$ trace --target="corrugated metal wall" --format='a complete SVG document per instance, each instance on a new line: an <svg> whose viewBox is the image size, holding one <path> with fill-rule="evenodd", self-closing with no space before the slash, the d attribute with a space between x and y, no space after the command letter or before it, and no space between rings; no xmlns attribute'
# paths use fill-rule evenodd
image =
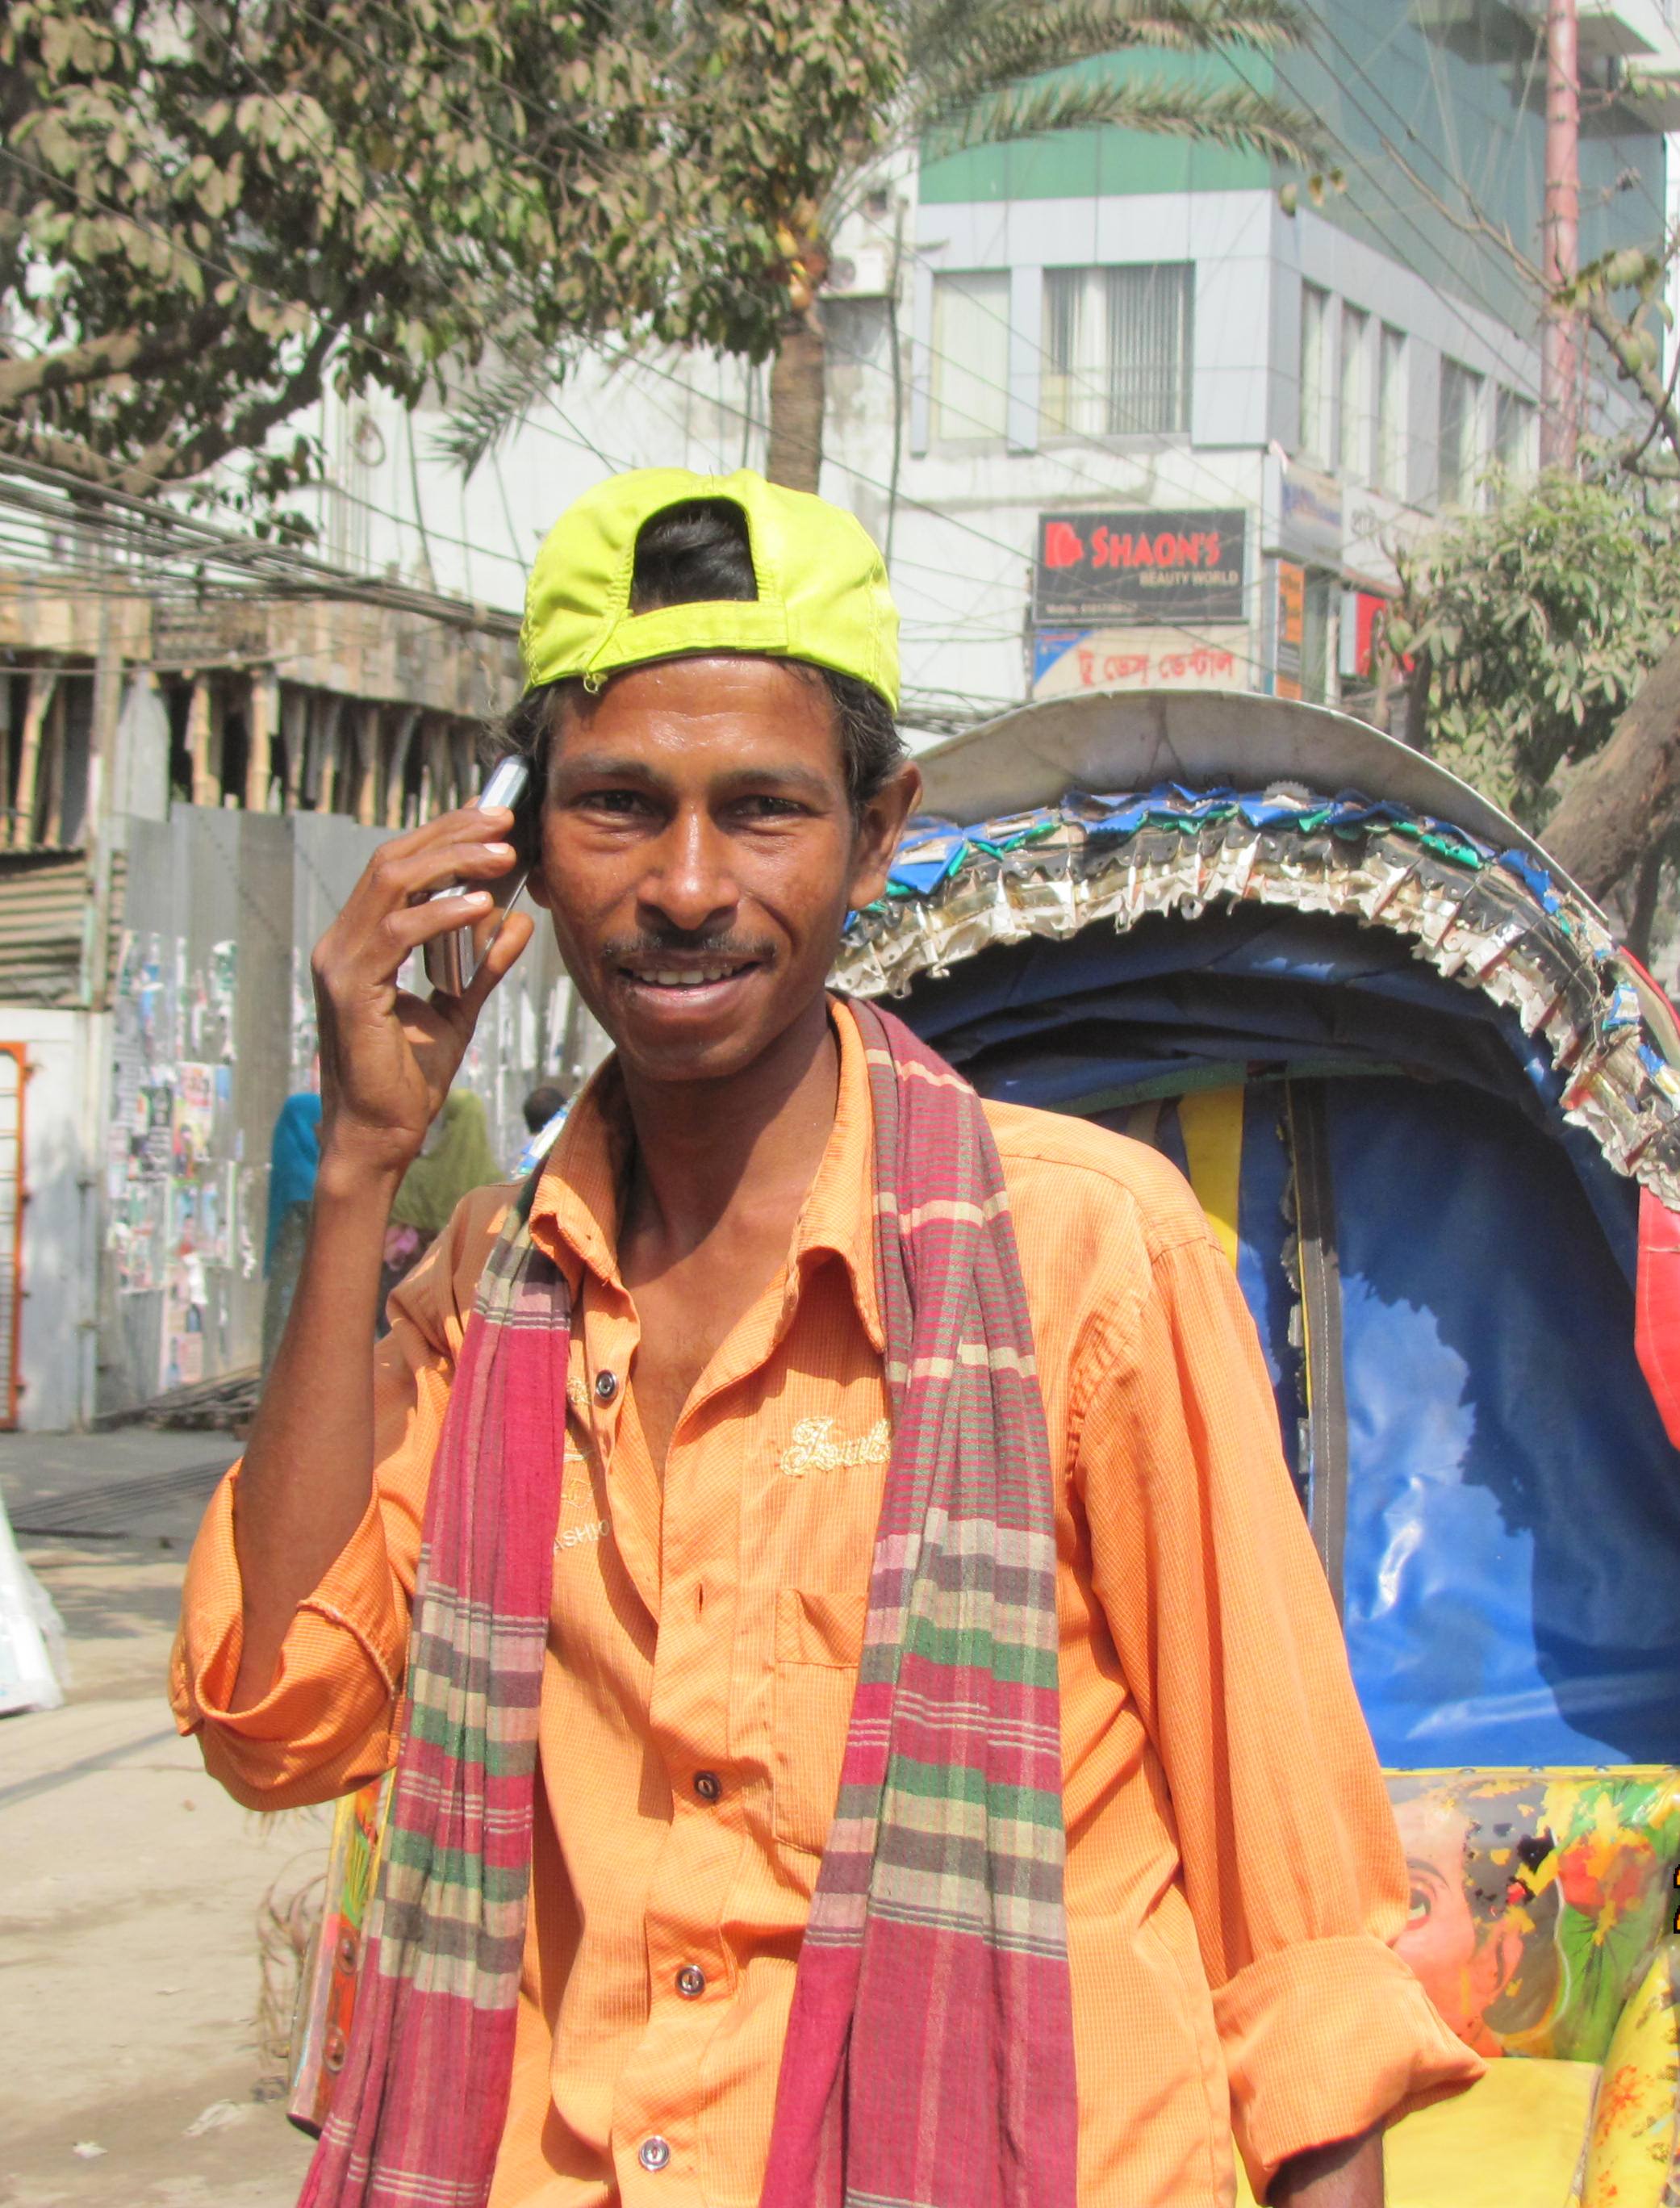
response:
<svg viewBox="0 0 1680 2208"><path fill-rule="evenodd" d="M101 1294L99 1410L126 1408L174 1386L240 1370L257 1362L261 1336L268 1155L273 1121L286 1095L309 1085L316 1044L309 956L384 834L331 813L280 816L177 806L168 821L129 823L125 901L112 961L112 1059L105 1170L106 1247ZM523 1141L522 1099L563 1048L571 995L545 922L518 969L491 1003L461 1077L485 1098L497 1151L511 1161Z"/></svg>
<svg viewBox="0 0 1680 2208"><path fill-rule="evenodd" d="M0 853L0 1002L59 1006L77 1002L81 983L84 937L88 908L87 857L81 850L36 850Z"/></svg>

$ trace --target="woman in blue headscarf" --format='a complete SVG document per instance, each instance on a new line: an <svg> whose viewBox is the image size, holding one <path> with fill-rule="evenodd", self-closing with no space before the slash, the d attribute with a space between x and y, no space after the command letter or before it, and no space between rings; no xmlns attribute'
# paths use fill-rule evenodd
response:
<svg viewBox="0 0 1680 2208"><path fill-rule="evenodd" d="M320 1156L321 1096L304 1092L287 1097L277 1119L272 1139L264 1270L267 1281L262 1328L262 1368L266 1373L278 1348L301 1268Z"/></svg>

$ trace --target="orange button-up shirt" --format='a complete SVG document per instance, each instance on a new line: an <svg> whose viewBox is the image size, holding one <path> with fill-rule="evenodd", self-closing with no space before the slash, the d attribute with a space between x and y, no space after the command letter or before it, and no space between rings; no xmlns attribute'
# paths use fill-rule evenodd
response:
<svg viewBox="0 0 1680 2208"><path fill-rule="evenodd" d="M1230 1270L1184 1181L1153 1150L1076 1119L988 1104L1012 1207L1055 1469L1067 1908L1083 2208L1216 2208L1233 2197L1233 2128L1258 2193L1290 2154L1354 2133L1479 2073L1391 1947L1408 1897L1401 1853L1327 1591L1285 1467L1255 1335ZM891 1431L873 1251L873 1118L856 1026L842 1005L837 1119L782 1271L716 1353L656 1466L636 1419L637 1313L614 1254L626 1114L610 1068L576 1107L537 1191L531 1231L568 1274L576 1302L564 1475L541 1712L533 1881L513 2091L491 2208L757 2208L798 1951L839 1778ZM269 1693L231 1713L241 1641L237 1467L213 1503L191 1558L171 1688L181 1725L200 1730L207 1765L243 1803L273 1809L346 1791L390 1761L426 1484L477 1281L508 1197L475 1195L398 1294L378 1359L375 1499L290 1629ZM651 2138L670 2150L654 2171L639 2156Z"/></svg>

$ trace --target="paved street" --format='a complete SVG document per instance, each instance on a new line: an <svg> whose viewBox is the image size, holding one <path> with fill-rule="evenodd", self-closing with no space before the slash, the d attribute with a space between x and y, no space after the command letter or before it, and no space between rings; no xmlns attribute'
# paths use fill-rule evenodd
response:
<svg viewBox="0 0 1680 2208"><path fill-rule="evenodd" d="M0 1485L22 1550L59 1606L69 1634L72 1681L65 1709L0 1720L0 2201L13 2208L94 2203L135 2208L292 2208L309 2148L279 2112L278 2061L258 2049L259 1909L271 1889L291 1895L324 1856L325 1823L316 1812L262 1819L237 1808L203 1773L195 1745L177 1738L164 1698L164 1676L187 1547L213 1479L231 1453L222 1436L130 1430L96 1437L0 1437Z"/></svg>

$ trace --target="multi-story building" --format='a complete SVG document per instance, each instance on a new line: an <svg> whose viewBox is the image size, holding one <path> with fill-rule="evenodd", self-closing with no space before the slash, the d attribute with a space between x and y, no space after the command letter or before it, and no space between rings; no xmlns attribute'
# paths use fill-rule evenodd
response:
<svg viewBox="0 0 1680 2208"><path fill-rule="evenodd" d="M843 229L825 309L830 348L824 489L853 507L887 550L903 613L909 718L931 725L1070 688L1215 682L1360 702L1374 613L1395 583L1394 549L1449 511L1486 498L1491 462L1521 477L1537 461L1539 302L1498 238L1537 258L1545 154L1544 0L1310 0L1315 34L1307 53L1239 57L1235 75L1293 98L1342 149L1342 174L1316 197L1255 155L1109 129L921 159L868 197ZM765 378L731 362L669 354L638 362L598 357L468 481L435 450L441 418L334 400L326 441L339 454L323 513L330 550L496 603L513 600L539 535L569 497L613 465L680 463L712 471L763 458ZM1581 255L1662 238L1668 191L1664 130L1680 119L1680 9L1672 0L1581 0ZM1595 372L1582 398L1589 429L1629 420L1626 399ZM1128 65L1233 77L1232 67L1128 59Z"/></svg>
<svg viewBox="0 0 1680 2208"><path fill-rule="evenodd" d="M1315 0L1312 51L1239 68L1256 86L1290 95L1346 148L1343 187L1288 194L1259 157L1107 131L980 150L921 165L910 250L909 409L894 534L895 580L909 620L921 687L979 696L1213 681L1327 699L1356 688L1368 663L1371 615L1395 582L1393 549L1447 510L1482 501L1491 461L1519 478L1537 464L1539 303L1498 239L1538 259L1545 154L1544 8L1476 0ZM1647 4L1582 9L1581 254L1659 241L1665 229L1666 91L1635 75L1680 66L1674 11ZM830 437L837 487L856 457L853 498L866 513L886 440L863 409ZM1627 420L1626 401L1595 377L1582 397L1588 426ZM873 313L861 303L833 317L867 333Z"/></svg>

